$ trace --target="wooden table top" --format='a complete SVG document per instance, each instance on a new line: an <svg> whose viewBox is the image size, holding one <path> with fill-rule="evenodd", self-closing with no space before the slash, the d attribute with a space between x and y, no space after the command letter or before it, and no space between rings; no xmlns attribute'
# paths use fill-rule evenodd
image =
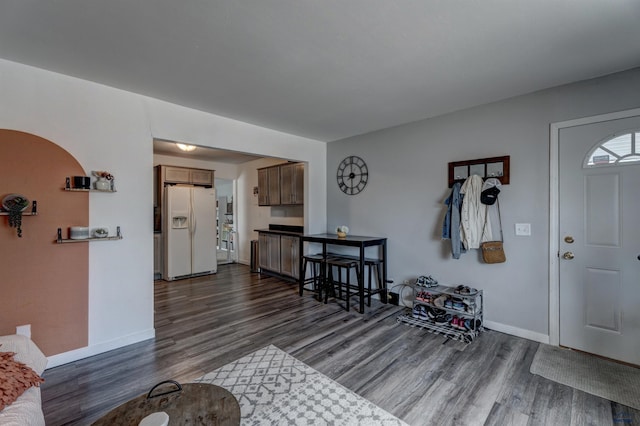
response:
<svg viewBox="0 0 640 426"><path fill-rule="evenodd" d="M126 425L137 426L142 419L151 413L163 411L169 415L169 425L240 425L240 407L235 397L224 388L210 384L198 383L187 383L182 385L182 390L171 393L160 395L166 387L154 393L150 399L146 393L119 406L108 413L93 424L95 426L118 425Z"/></svg>

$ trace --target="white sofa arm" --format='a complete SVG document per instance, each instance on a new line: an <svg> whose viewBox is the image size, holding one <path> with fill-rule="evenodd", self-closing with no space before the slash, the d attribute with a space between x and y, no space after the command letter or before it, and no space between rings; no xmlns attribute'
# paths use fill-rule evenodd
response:
<svg viewBox="0 0 640 426"><path fill-rule="evenodd" d="M41 403L41 392L39 387L32 387L27 390L13 403L0 412L0 425L7 426L44 426L45 424ZM0 352L16 352L14 359L27 365L40 375L43 373L47 363L47 359L35 343L25 336L17 335L10 335L6 336L0 336Z"/></svg>

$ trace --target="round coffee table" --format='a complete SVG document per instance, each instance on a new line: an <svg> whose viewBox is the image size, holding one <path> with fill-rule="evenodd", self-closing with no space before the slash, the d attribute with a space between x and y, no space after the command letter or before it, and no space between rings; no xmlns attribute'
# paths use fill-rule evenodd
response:
<svg viewBox="0 0 640 426"><path fill-rule="evenodd" d="M156 385L148 394L141 395L117 407L95 422L93 426L120 425L126 425L137 426L142 419L153 412L165 411L169 417L169 425L240 425L240 407L235 397L228 391L216 385L200 383L189 383L181 385L176 382L170 381ZM170 383L171 389L167 391L166 383ZM164 391L159 388L163 386Z"/></svg>

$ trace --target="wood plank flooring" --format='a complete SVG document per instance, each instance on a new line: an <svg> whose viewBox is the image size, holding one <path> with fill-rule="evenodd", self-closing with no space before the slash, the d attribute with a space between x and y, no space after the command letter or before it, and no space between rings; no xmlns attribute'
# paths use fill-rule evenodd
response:
<svg viewBox="0 0 640 426"><path fill-rule="evenodd" d="M232 264L220 266L217 275L170 282L158 281L155 285L155 316L156 338L45 371L42 389L43 405L47 425L87 425L121 403L148 391L155 384L168 378L187 383L218 367L269 344L273 344L412 425L640 425L640 412L530 374L529 368L538 343L491 331L486 332L468 346L395 321L401 307L376 303L363 315L354 311L346 312L340 304L331 301L325 305L315 300L310 292L299 298L296 285L274 278L251 273L245 265Z"/></svg>

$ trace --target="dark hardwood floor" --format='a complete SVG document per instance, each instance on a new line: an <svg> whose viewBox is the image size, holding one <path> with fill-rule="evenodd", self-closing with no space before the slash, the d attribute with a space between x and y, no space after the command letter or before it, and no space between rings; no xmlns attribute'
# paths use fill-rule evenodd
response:
<svg viewBox="0 0 640 426"><path fill-rule="evenodd" d="M346 312L338 302L320 303L309 293L299 298L296 285L277 279L251 274L247 266L232 264L220 266L217 275L171 282L158 281L155 285L155 316L156 338L47 370L42 388L43 406L47 425L87 425L123 402L148 391L154 384L167 379L188 382L229 362L269 344L273 344L412 425L623 425L640 424L640 412L530 374L529 367L538 346L535 342L491 331L486 332L468 346L395 321L401 307L376 303L363 315L354 311Z"/></svg>

